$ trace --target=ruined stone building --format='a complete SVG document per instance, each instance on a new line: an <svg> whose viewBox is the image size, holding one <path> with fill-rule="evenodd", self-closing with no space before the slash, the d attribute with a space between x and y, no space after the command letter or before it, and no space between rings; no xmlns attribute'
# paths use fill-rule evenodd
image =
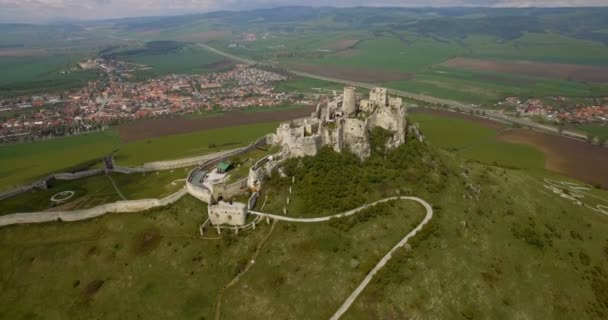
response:
<svg viewBox="0 0 608 320"><path fill-rule="evenodd" d="M406 109L401 98L393 98L388 96L387 88L376 88L370 91L369 99L358 99L355 87L346 87L342 95L329 102L324 106L319 105L310 118L301 119L281 124L273 138L273 143L283 146L283 157L315 156L323 146L331 146L335 151L349 150L362 159L367 158L370 154L369 132L376 127L380 127L390 131L392 135L387 143L387 149L394 149L405 142L406 130Z"/></svg>
<svg viewBox="0 0 608 320"><path fill-rule="evenodd" d="M364 159L370 156L371 150L369 135L372 129L379 127L391 132L386 144L388 150L394 149L404 143L406 138L406 108L401 99L389 97L387 89L379 88L372 89L367 100L359 98L354 87L347 87L341 95L324 105L319 105L310 117L280 124L275 134L268 136L266 140L270 144L282 146L280 153L260 159L250 168L248 177L232 184L226 185L219 182L209 186L204 185L211 183L208 179L202 182L206 172L201 169L192 171L187 180L187 186L190 193L208 204L209 221L213 226L230 225L236 228L245 224L249 207L243 203L221 201L224 196L232 196L246 191L252 193L252 197L257 198L257 194L262 190L264 179L285 160L292 157L315 156L323 146L328 146L339 152L347 150ZM408 128L417 137L422 137L415 125Z"/></svg>
<svg viewBox="0 0 608 320"><path fill-rule="evenodd" d="M213 225L220 225L224 224L240 226L245 224L247 213L247 208L246 204L241 203L237 202L228 202L220 201L215 204L209 205L208 208L208 213L210 221Z"/></svg>

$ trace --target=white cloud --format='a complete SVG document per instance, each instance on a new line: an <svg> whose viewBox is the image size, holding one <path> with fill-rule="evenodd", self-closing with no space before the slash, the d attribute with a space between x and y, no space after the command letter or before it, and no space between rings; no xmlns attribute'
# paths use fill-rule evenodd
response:
<svg viewBox="0 0 608 320"><path fill-rule="evenodd" d="M216 10L235 10L290 5L321 6L336 6L340 7L369 5L378 6L477 6L500 7L523 7L536 6L540 7L563 6L608 6L608 0L377 0L373 1L365 0L226 0L0 0L0 21L38 21L56 17L64 17L76 19L97 19L152 15L164 15L205 12Z"/></svg>

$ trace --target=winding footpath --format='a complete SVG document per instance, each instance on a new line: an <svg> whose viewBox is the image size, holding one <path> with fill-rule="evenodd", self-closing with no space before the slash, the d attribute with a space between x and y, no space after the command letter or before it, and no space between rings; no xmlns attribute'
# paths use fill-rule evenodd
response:
<svg viewBox="0 0 608 320"><path fill-rule="evenodd" d="M398 197L392 197L380 200L343 213L324 217L312 218L295 218L252 211L249 213L261 216L271 218L276 220L300 223L311 223L324 222L336 218L341 218L353 215L359 212L377 204L397 200L405 200L414 201L422 205L426 211L426 215L422 222L414 229L410 232L386 254L366 276L356 289L352 293L330 319L335 320L339 319L350 307L356 299L366 287L380 269L382 269L391 258L394 252L405 245L413 237L433 218L433 210L430 204L423 200L417 197L400 196Z"/></svg>

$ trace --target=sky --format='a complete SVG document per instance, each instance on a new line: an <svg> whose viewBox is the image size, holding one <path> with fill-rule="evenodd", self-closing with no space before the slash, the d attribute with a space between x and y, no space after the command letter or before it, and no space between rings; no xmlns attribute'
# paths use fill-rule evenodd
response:
<svg viewBox="0 0 608 320"><path fill-rule="evenodd" d="M608 0L372 0L230 0L0 0L0 22L47 22L56 19L71 19L84 20L156 15L172 15L223 10L241 10L295 5L348 7L353 6L392 6L415 7L424 6L429 7L472 6L503 7L564 7L587 6L608 6Z"/></svg>

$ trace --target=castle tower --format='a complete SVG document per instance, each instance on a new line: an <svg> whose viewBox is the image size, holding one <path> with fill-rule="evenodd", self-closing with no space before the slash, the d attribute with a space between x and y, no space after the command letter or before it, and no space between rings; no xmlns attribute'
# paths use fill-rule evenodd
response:
<svg viewBox="0 0 608 320"><path fill-rule="evenodd" d="M388 104L388 94L387 89L383 88L375 88L370 91L370 100L375 102L378 106L387 106Z"/></svg>
<svg viewBox="0 0 608 320"><path fill-rule="evenodd" d="M342 109L344 112L346 116L351 116L355 115L357 110L356 101L356 88L352 87L345 87L344 90Z"/></svg>

